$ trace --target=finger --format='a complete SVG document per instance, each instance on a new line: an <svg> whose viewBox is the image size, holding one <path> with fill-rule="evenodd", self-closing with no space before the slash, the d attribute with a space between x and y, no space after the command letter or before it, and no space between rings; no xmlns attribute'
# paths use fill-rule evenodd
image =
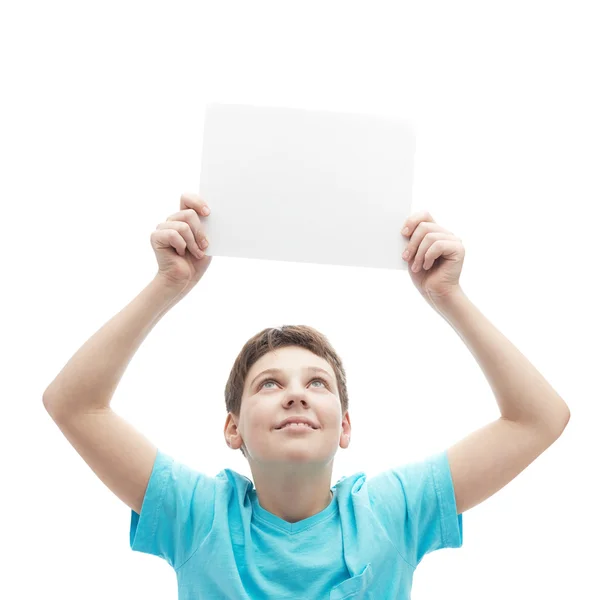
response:
<svg viewBox="0 0 600 600"><path fill-rule="evenodd" d="M151 234L151 244L157 249L173 247L179 255L183 257L185 255L186 245L185 241L177 231L171 228L165 229L158 229Z"/></svg>
<svg viewBox="0 0 600 600"><path fill-rule="evenodd" d="M450 257L455 256L459 257L464 254L464 247L460 239L455 236L452 238L436 240L430 247L426 253L424 259L424 267L427 271L432 266L435 260L441 256Z"/></svg>
<svg viewBox="0 0 600 600"><path fill-rule="evenodd" d="M191 254L198 258L202 258L204 255L203 251L199 248L190 226L187 222L176 220L167 220L166 222L160 223L157 227L158 230L166 229L174 230L186 242L183 248L183 252L178 252L182 257L185 253L185 248L187 247Z"/></svg>
<svg viewBox="0 0 600 600"><path fill-rule="evenodd" d="M405 222L402 228L402 234L410 238L418 225L423 221L435 223L435 221L428 211L424 210L415 213L408 218ZM409 230L404 234L404 229Z"/></svg>
<svg viewBox="0 0 600 600"><path fill-rule="evenodd" d="M188 192L183 194L180 199L180 209L183 210L190 208L196 210L199 215L206 216L210 213L210 209L205 201L197 194ZM206 214L204 211L205 208L208 212Z"/></svg>
<svg viewBox="0 0 600 600"><path fill-rule="evenodd" d="M167 218L167 221L182 221L189 224L195 239L198 249L203 250L208 246L208 240L206 239L201 221L195 209L190 208L176 213ZM203 247L204 240L206 242Z"/></svg>
<svg viewBox="0 0 600 600"><path fill-rule="evenodd" d="M430 249L437 241L442 240L454 239L454 236L445 232L436 231L427 233L420 244L416 253L412 267L413 272L418 272L422 267L428 270L439 255L429 254L428 253ZM427 255L428 264L424 265L425 256Z"/></svg>
<svg viewBox="0 0 600 600"><path fill-rule="evenodd" d="M452 235L450 232L434 222L421 221L412 232L410 240L403 255L407 260L410 260L416 253L425 236L431 232L443 232ZM405 257L406 252L409 252Z"/></svg>

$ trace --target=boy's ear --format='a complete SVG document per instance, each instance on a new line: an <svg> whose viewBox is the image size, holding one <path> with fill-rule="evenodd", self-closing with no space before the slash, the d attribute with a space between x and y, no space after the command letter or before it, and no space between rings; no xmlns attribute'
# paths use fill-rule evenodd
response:
<svg viewBox="0 0 600 600"><path fill-rule="evenodd" d="M340 437L340 447L345 449L349 446L351 434L351 429L350 416L348 410L344 416L342 422L342 431Z"/></svg>
<svg viewBox="0 0 600 600"><path fill-rule="evenodd" d="M236 447L236 443L235 439L240 436L237 430L237 426L235 422L234 417L232 413L228 413L224 427L224 435L226 443L230 448L234 449L238 449L240 446Z"/></svg>

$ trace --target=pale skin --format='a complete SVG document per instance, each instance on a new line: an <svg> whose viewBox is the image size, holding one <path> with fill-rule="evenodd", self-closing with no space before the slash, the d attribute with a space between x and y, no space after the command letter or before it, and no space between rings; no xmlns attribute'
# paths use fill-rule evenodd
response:
<svg viewBox="0 0 600 600"><path fill-rule="evenodd" d="M287 346L263 355L252 367L246 376L239 419L229 412L224 429L225 440L229 447L237 450L244 444L260 506L266 510L288 522L295 523L323 511L332 501L331 485L333 462L338 448L347 449L350 443L351 425L348 410L343 416L334 369L326 360L299 346ZM319 429L307 431L280 431L275 429L284 418L300 415L305 416L318 423ZM265 374L255 379L263 370L277 368L283 371L279 374ZM310 367L318 367L325 370L328 374L312 371Z"/></svg>

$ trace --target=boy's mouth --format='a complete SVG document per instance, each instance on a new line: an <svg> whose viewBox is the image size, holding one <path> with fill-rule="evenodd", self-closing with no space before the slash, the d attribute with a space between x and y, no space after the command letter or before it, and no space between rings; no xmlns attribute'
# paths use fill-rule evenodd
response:
<svg viewBox="0 0 600 600"><path fill-rule="evenodd" d="M309 431L312 430L316 430L316 428L309 425L305 423L289 423L281 427L275 429L278 430L294 430L300 431L305 430Z"/></svg>

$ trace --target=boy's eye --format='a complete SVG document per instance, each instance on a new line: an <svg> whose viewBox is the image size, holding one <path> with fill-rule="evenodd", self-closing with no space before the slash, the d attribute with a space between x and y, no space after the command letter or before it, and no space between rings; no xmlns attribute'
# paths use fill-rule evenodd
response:
<svg viewBox="0 0 600 600"><path fill-rule="evenodd" d="M266 383L270 383L271 382L276 383L276 381L272 379L269 379L264 381L259 385L259 389L262 389ZM325 385L323 386L327 387L327 383L321 378L316 378L312 380L311 383L315 381L320 381Z"/></svg>

